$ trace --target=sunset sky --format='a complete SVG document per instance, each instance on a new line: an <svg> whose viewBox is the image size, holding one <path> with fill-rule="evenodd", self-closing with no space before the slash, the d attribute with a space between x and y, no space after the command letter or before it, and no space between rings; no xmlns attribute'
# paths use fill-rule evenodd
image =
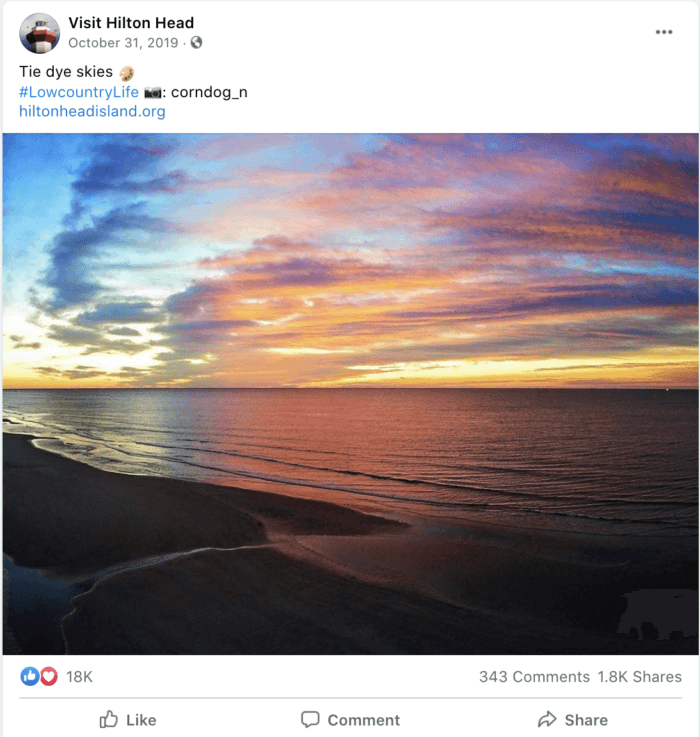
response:
<svg viewBox="0 0 700 737"><path fill-rule="evenodd" d="M694 135L313 135L187 136L6 135L4 155L4 387L67 387L488 386L697 387L698 273L698 137Z"/></svg>

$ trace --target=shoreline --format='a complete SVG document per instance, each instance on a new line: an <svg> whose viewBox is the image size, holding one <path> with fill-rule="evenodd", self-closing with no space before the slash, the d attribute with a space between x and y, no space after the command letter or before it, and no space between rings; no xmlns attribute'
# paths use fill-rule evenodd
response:
<svg viewBox="0 0 700 737"><path fill-rule="evenodd" d="M72 611L61 619L67 653L531 653L697 653L697 637L676 642L631 640L614 631L625 608L620 594L640 588L697 589L697 552L690 543L668 550L662 539L589 539L583 534L499 528L464 520L438 525L435 517L413 525L322 501L198 482L106 472L32 446L30 436L4 433L5 493L5 550L14 564L36 570L48 579L86 588L69 590Z"/></svg>
<svg viewBox="0 0 700 737"><path fill-rule="evenodd" d="M184 476L132 472L93 462L84 457L76 457L55 447L43 447L39 444L36 449L99 472L137 479L152 479L204 487L224 493L229 490L234 493L280 497L287 499L316 501L374 516L412 524L434 518L441 522L450 517L458 527L467 524L471 527L488 529L535 530L544 535L562 533L568 536L615 538L620 534L667 538L672 536L680 541L699 534L696 515L694 524L669 526L651 519L624 519L581 515L553 510L531 509L523 516L523 510L510 511L506 508L498 508L498 520L485 505L470 506L455 502L368 493L331 486L316 485L310 482L275 480L263 477L251 476L242 477L232 484L221 480L200 480ZM12 432L4 425L3 436L25 438L31 441L46 441L63 444L61 435L40 435ZM10 425L21 424L4 417L3 422ZM332 494L333 501L329 502L323 497Z"/></svg>

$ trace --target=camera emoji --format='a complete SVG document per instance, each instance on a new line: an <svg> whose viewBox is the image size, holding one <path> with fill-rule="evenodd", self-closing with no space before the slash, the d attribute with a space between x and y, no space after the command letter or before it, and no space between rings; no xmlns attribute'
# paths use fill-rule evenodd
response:
<svg viewBox="0 0 700 737"><path fill-rule="evenodd" d="M144 97L147 99L161 99L162 95L161 87L148 87L144 89Z"/></svg>

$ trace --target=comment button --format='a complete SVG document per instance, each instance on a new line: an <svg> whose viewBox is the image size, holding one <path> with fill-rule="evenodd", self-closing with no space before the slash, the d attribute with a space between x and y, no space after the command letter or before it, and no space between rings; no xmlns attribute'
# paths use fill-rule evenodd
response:
<svg viewBox="0 0 700 737"><path fill-rule="evenodd" d="M320 716L319 712L315 711L304 711L301 715L301 721L303 725L307 728L313 726L317 726L320 722Z"/></svg>

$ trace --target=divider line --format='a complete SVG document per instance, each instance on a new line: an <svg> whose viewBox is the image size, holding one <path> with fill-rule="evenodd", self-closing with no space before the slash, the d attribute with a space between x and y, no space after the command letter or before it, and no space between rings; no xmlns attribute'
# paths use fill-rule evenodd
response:
<svg viewBox="0 0 700 737"><path fill-rule="evenodd" d="M681 700L685 697L621 696L606 696L598 697L588 696L530 697L526 696L514 697L510 696L434 697L380 697L346 696L332 697L306 696L302 697L284 696L265 696L191 697L181 697L177 696L167 697L146 696L136 697L122 696L118 697L100 696L48 696L42 697L26 696L19 699L36 700L194 700L353 700L381 700L385 701L396 700L539 700Z"/></svg>

